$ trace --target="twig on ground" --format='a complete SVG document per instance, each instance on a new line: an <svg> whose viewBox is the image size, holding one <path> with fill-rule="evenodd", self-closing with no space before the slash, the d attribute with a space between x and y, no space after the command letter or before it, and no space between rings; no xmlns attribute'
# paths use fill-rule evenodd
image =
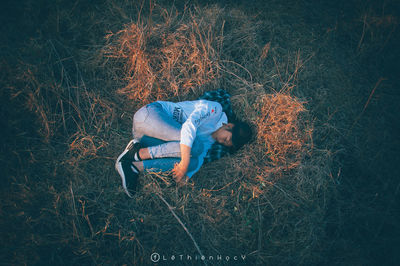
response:
<svg viewBox="0 0 400 266"><path fill-rule="evenodd" d="M376 88L379 86L382 81L386 80L386 79L381 77L377 82L374 87L370 94L368 99L362 111L354 121L351 127L348 131L346 135L346 137L348 137L354 126L358 121L361 117L369 104L370 101L372 97L375 92Z"/></svg>
<svg viewBox="0 0 400 266"><path fill-rule="evenodd" d="M181 225L186 232L192 240L195 246L201 257L205 257L204 256L199 247L197 243L194 238L183 223L178 216L177 216L172 207L159 193L156 193L159 198L165 203L171 212L177 220ZM203 259L204 264L207 265L207 264Z"/></svg>
<svg viewBox="0 0 400 266"><path fill-rule="evenodd" d="M361 37L357 47L357 50L360 50L362 42L364 38L366 25L367 24L366 22L367 14L364 15L363 24L363 28Z"/></svg>

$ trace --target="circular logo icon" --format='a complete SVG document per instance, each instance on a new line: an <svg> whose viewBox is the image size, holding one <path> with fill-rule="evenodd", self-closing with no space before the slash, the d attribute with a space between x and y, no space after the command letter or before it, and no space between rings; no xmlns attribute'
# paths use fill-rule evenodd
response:
<svg viewBox="0 0 400 266"><path fill-rule="evenodd" d="M150 257L151 261L154 262L154 263L159 261L160 259L160 255L157 253L152 253Z"/></svg>

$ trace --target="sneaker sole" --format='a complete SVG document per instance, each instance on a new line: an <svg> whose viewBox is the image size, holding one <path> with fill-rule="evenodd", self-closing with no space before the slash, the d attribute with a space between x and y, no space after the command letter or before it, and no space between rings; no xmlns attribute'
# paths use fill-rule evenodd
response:
<svg viewBox="0 0 400 266"><path fill-rule="evenodd" d="M115 167L117 171L121 177L122 183L123 188L126 194L131 198L132 198L132 196L129 192L127 188L126 183L124 172L122 168L122 164L119 162L118 161L115 165Z"/></svg>
<svg viewBox="0 0 400 266"><path fill-rule="evenodd" d="M131 199L132 197L132 196L129 192L126 185L126 181L124 172L122 168L122 165L120 161L123 156L131 149L134 143L133 144L133 140L131 140L127 145L125 149L119 156L117 159L115 164L115 168L121 177L122 181L122 184L125 192Z"/></svg>
<svg viewBox="0 0 400 266"><path fill-rule="evenodd" d="M120 157L118 157L116 162L119 163L119 162L124 155L131 149L132 149L134 144L133 141L135 140L131 140L127 145L123 152L118 156Z"/></svg>

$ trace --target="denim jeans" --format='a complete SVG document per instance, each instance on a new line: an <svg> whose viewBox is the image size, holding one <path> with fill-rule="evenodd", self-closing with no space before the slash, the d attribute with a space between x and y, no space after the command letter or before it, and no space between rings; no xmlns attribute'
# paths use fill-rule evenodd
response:
<svg viewBox="0 0 400 266"><path fill-rule="evenodd" d="M152 159L147 160L143 160L144 169L156 171L168 171L173 169L175 163L179 163L181 155L180 150L180 133L182 125L174 119L172 114L167 113L159 103L153 102L139 109L135 114L133 120L133 137L137 140L139 140L143 147L148 147L150 155ZM198 167L198 162L197 158L203 151L203 144L197 139L195 139L192 146L190 163L188 169L188 173Z"/></svg>

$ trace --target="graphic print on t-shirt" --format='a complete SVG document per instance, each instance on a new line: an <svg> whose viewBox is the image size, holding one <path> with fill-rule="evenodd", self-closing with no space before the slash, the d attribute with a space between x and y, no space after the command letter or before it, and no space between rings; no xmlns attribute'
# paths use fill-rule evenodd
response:
<svg viewBox="0 0 400 266"><path fill-rule="evenodd" d="M182 124L183 122L183 112L182 108L178 107L175 107L173 113L173 119L177 121L178 123Z"/></svg>
<svg viewBox="0 0 400 266"><path fill-rule="evenodd" d="M198 125L199 125L201 121L208 117L210 117L210 115L216 115L217 113L217 107L213 107L211 111L212 112L208 111L207 113L201 115L200 118L196 119L194 122Z"/></svg>

